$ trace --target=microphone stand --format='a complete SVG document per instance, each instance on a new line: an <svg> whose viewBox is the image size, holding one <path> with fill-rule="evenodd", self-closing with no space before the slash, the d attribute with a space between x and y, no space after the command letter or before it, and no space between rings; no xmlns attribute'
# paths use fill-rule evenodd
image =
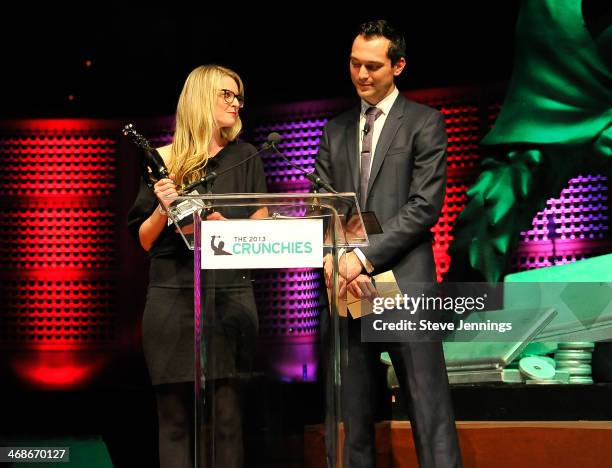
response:
<svg viewBox="0 0 612 468"><path fill-rule="evenodd" d="M552 249L551 262L553 266L557 265L556 239L557 238L556 225L555 219L553 214L549 214L547 217L547 224L548 236L551 241L552 245Z"/></svg>
<svg viewBox="0 0 612 468"><path fill-rule="evenodd" d="M312 184L313 193L319 193L317 189L321 188L325 189L327 192L337 194L338 192L329 184L321 179L320 177L313 173L307 171L297 165L282 153L275 145L280 142L281 137L277 134L272 134L268 136L268 141L269 147L294 169L296 169L304 175ZM321 206L318 198L315 198L310 206L309 212L313 215L320 214L321 212Z"/></svg>
<svg viewBox="0 0 612 468"><path fill-rule="evenodd" d="M266 151L271 147L273 147L273 143L267 142L260 147L261 148L244 159L223 170L219 172L213 171L207 174L203 177L198 180L191 183L182 189L181 193L186 193L193 189L199 185L202 184L206 185L210 182L214 182L217 177L224 174L245 163L264 151Z"/></svg>
<svg viewBox="0 0 612 468"><path fill-rule="evenodd" d="M201 178L187 185L180 191L180 195L189 195L190 192L198 186L201 185L211 193L212 186L217 177L231 171L237 167L242 165L255 157L262 152L268 150L271 145L268 141L259 149L240 161L218 172L212 171ZM202 209L207 215L212 213L213 211L210 201L203 204L198 200L187 200L180 202L174 201L169 208L172 209L177 207L186 203L186 205L182 210L182 216L179 221L198 209Z"/></svg>
<svg viewBox="0 0 612 468"><path fill-rule="evenodd" d="M298 170L300 172L310 181L311 181L315 190L313 193L317 193L316 189L322 188L331 193L336 194L338 193L331 185L321 179L320 177L313 173L307 171L300 167L294 163L281 152L276 146L276 142L268 142L269 148L273 149L279 156L293 168Z"/></svg>

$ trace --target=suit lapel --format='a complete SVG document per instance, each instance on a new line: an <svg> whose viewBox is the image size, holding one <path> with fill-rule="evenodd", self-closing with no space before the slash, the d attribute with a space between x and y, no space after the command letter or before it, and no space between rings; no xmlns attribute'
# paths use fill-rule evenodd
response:
<svg viewBox="0 0 612 468"><path fill-rule="evenodd" d="M384 159L397 132L401 124L404 111L404 99L400 94L396 99L387 117L383 128L377 143L371 170L368 186L368 197L375 180L382 166Z"/></svg>
<svg viewBox="0 0 612 468"><path fill-rule="evenodd" d="M348 160L348 164L350 172L354 192L358 192L360 171L358 150L359 151L358 133L360 109L358 105L354 110L351 116L347 121L345 129L346 155Z"/></svg>

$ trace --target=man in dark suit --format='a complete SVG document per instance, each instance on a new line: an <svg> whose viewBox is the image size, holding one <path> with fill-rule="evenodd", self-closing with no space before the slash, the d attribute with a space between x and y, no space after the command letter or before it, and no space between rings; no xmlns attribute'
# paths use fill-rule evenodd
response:
<svg viewBox="0 0 612 468"><path fill-rule="evenodd" d="M317 174L339 192L357 192L362 210L374 211L383 228L383 234L369 236L370 246L345 253L340 260L339 270L343 278L340 294L346 288L357 297L369 290L370 276L392 269L403 294L410 283L436 282L431 229L437 222L445 196L447 140L443 117L438 111L408 100L399 94L394 82L405 67L405 39L385 21L374 21L362 25L353 43L350 59L351 78L361 101L360 105L332 120L325 126L316 165ZM375 403L372 397L377 383L375 376L381 350L388 349L411 420L418 460L422 467L461 467L461 459L441 342L429 340L385 344L361 342L360 321L348 317L348 360L343 360L342 379L342 412L346 437L344 453L346 468L375 467L374 413ZM329 285L331 268L326 263L326 279Z"/></svg>

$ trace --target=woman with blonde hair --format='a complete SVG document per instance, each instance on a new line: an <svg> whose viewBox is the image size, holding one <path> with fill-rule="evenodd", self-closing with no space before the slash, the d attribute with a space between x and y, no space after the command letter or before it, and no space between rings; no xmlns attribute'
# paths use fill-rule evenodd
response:
<svg viewBox="0 0 612 468"><path fill-rule="evenodd" d="M221 175L223 170L244 160L256 150L252 145L236 140L242 128L239 113L244 104L244 87L241 79L234 71L217 65L206 65L195 68L188 76L179 98L176 114L176 127L171 144L158 149L170 173L170 178L157 181L152 192L143 180L128 219L129 229L150 258L149 283L142 327L144 352L158 407L160 462L161 467L193 467L194 396L193 253L186 247L174 226L168 223L167 209L181 188L200 179L212 168L220 174L206 190L215 193L262 193L267 191L262 163L257 156ZM214 297L215 323L212 340L219 349L215 349L214 374L206 377L213 379L214 405L220 410L215 412L215 465L225 467L242 466L243 460L240 400L240 377L250 370L258 324L251 281L247 271L225 270L216 272ZM258 218L268 216L265 208L247 213L232 213L227 210L214 212L206 218L215 220L234 217Z"/></svg>

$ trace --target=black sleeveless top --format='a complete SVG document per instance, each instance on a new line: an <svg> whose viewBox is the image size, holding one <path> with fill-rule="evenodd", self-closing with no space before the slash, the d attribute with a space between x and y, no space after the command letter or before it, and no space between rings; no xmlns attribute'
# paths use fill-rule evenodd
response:
<svg viewBox="0 0 612 468"><path fill-rule="evenodd" d="M176 227L172 224L164 228L148 253L151 263L149 275L149 286L168 287L193 287L193 251L189 250L180 235L175 231ZM248 161L217 177L208 188L212 193L266 193L267 189L263 165L260 158L256 156ZM138 231L142 224L158 206L159 202L152 190L141 180L138 195L128 214L128 228L135 239L139 241ZM230 143L208 161L209 169L218 173L243 160L257 150L253 145L239 141ZM248 271L236 270L218 270L216 274L216 285L238 285L250 282ZM233 209L227 209L219 212L226 218L247 218L250 213L239 213Z"/></svg>

